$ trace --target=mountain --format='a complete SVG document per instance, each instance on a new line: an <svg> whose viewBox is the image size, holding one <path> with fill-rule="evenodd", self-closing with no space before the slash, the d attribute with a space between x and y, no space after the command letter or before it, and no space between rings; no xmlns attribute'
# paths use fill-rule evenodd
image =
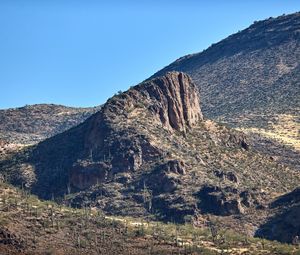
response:
<svg viewBox="0 0 300 255"><path fill-rule="evenodd" d="M0 139L9 143L22 144L29 144L36 143L54 135L62 132L82 122L98 110L99 110L99 107L87 108L75 108L51 104L39 104L35 105L28 105L23 107L0 110Z"/></svg>
<svg viewBox="0 0 300 255"><path fill-rule="evenodd" d="M248 28L230 36L217 43L200 53L193 54L182 57L156 73L153 77L162 75L169 71L183 71L190 75L200 90L203 105L202 110L205 116L228 124L233 127L239 128L249 133L256 133L279 140L285 144L290 145L299 152L300 148L300 140L299 136L300 124L299 116L300 111L300 12L256 22Z"/></svg>
<svg viewBox="0 0 300 255"><path fill-rule="evenodd" d="M163 76L146 81L121 94L110 98L100 110L81 124L24 150L0 162L1 175L5 180L25 188L44 199L53 199L74 207L94 207L108 214L141 217L170 221L183 222L190 218L200 226L206 225L209 215L220 219L222 225L240 232L255 233L259 224L265 222L272 212L268 208L269 204L280 195L290 192L299 185L300 173L273 158L258 151L253 147L244 133L238 131L204 118L200 106L200 97L197 87L188 75L180 72L170 72Z"/></svg>

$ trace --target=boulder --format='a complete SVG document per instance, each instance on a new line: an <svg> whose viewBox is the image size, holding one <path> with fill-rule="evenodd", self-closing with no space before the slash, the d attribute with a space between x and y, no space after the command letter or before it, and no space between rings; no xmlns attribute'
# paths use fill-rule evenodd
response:
<svg viewBox="0 0 300 255"><path fill-rule="evenodd" d="M228 172L226 172L222 170L215 170L214 173L214 175L223 180L228 180L235 183L238 183L238 178L236 174L230 171Z"/></svg>
<svg viewBox="0 0 300 255"><path fill-rule="evenodd" d="M183 162L179 160L171 160L166 163L162 165L159 167L160 171L164 172L177 174L182 175L184 175L186 173L185 166L184 162Z"/></svg>
<svg viewBox="0 0 300 255"><path fill-rule="evenodd" d="M237 214L244 214L244 208L242 207L240 199L238 195L238 191L234 188L228 187L222 189L216 186L209 186L209 185L201 188L200 192L197 195L199 199L199 204L198 206L202 213L210 213L216 215L225 216Z"/></svg>

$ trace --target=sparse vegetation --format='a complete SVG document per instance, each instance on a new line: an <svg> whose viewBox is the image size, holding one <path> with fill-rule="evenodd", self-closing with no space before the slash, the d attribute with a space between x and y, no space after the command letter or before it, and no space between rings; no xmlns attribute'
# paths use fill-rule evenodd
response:
<svg viewBox="0 0 300 255"><path fill-rule="evenodd" d="M300 250L295 246L282 244L255 238L249 238L219 229L217 236L208 228L202 228L196 227L191 224L168 224L150 221L146 222L143 219L105 216L102 212L93 208L75 209L59 205L50 201L41 201L24 190L20 190L1 182L0 187L0 210L1 214L0 229L0 254L117 254L179 254L239 254L243 253L250 254L258 254L262 252L267 254L295 254Z"/></svg>
<svg viewBox="0 0 300 255"><path fill-rule="evenodd" d="M189 74L200 89L202 110L205 116L216 121L225 123L230 126L247 132L250 137L259 134L268 139L258 140L263 143L258 145L263 152L274 156L279 154L280 161L296 166L300 170L299 155L299 133L300 91L299 87L300 79L300 63L299 32L300 16L298 12L293 14L268 19L256 22L248 28L229 37L213 45L203 52L182 57L158 72L155 76L162 75L169 71L183 71ZM283 149L281 145L288 145L289 147ZM272 142L272 146L265 146Z"/></svg>
<svg viewBox="0 0 300 255"><path fill-rule="evenodd" d="M26 147L8 144L1 140L0 163L1 172L0 199L0 253L30 254L34 253L49 254L220 254L299 254L298 235L299 208L295 197L299 196L298 191L290 192L299 185L300 178L299 147L299 67L299 13L255 23L250 28L231 36L201 53L183 57L159 73L179 68L191 74L201 91L201 99L205 115L227 124L220 125L203 117L195 84L185 73L171 72L159 78L146 81L124 93L120 91L107 101L101 110L82 124L33 146ZM82 121L98 109L73 109L60 106L38 105L0 112L3 121L0 125L0 138L6 138L9 142L32 143L61 132ZM290 245L251 237L254 235L294 243ZM275 234L284 227L288 218L289 232L285 237ZM292 203L283 203L279 206L273 206L276 201L288 201L287 197L292 197ZM6 182L19 186L21 190L8 186ZM39 198L32 196L29 192L34 192Z"/></svg>
<svg viewBox="0 0 300 255"><path fill-rule="evenodd" d="M27 105L23 107L3 110L0 110L0 138L7 142L15 144L31 144L36 143L54 135L62 132L70 128L79 124L101 108L100 107L84 108L75 108L58 105L48 104L42 104L38 105ZM0 151L1 149L1 140L0 142Z"/></svg>

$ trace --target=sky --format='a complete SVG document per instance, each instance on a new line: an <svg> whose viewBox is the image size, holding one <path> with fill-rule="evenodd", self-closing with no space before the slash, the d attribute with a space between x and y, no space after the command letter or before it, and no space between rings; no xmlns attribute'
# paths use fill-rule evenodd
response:
<svg viewBox="0 0 300 255"><path fill-rule="evenodd" d="M300 0L151 0L97 0L0 0L0 109L23 106L27 104L50 103L81 107L100 105L117 92L126 90L131 86L139 83L183 55L199 52L230 35L251 25L254 21L300 11Z"/></svg>

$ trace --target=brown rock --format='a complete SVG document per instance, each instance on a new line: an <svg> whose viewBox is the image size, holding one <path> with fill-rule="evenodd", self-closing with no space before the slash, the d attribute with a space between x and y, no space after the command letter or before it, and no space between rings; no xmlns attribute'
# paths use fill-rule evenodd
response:
<svg viewBox="0 0 300 255"><path fill-rule="evenodd" d="M151 175L146 177L148 184L149 182L149 186L156 194L163 193L170 193L176 190L179 184L180 185L181 183L180 176L186 174L185 165L184 163L178 160L171 160L167 162L156 167L156 168Z"/></svg>
<svg viewBox="0 0 300 255"><path fill-rule="evenodd" d="M76 164L75 164L73 168L70 170L70 184L75 187L81 189L85 189L90 187L98 183L104 182L108 177L109 166L102 162L93 163L91 162L80 162Z"/></svg>
<svg viewBox="0 0 300 255"><path fill-rule="evenodd" d="M0 244L9 245L13 246L19 250L22 250L24 247L24 241L19 237L13 233L12 233L6 228L0 228Z"/></svg>
<svg viewBox="0 0 300 255"><path fill-rule="evenodd" d="M167 162L167 163L160 166L161 171L163 171L169 173L171 172L172 173L183 175L186 173L185 166L184 162L177 160L171 160Z"/></svg>
<svg viewBox="0 0 300 255"><path fill-rule="evenodd" d="M225 172L221 170L215 170L214 172L215 176L216 176L221 179L224 180L228 180L232 182L238 183L238 178L235 173L234 173L230 171L229 172Z"/></svg>
<svg viewBox="0 0 300 255"><path fill-rule="evenodd" d="M113 98L107 102L100 112L94 115L88 123L84 144L85 150L85 163L75 164L70 171L70 183L75 187L81 189L85 189L97 183L114 177L113 176L123 172L134 172L139 170L144 163L160 156L160 150L151 145L146 136L138 134L133 130L124 130L120 129L120 122L125 121L130 114L130 109L136 109L140 107L145 107L144 110L152 114L156 122L160 122L163 127L171 131L180 131L185 132L187 128L191 128L199 121L203 119L200 107L198 91L188 76L182 73L174 72L159 78L148 81L134 87L127 92ZM172 160L161 166L165 181L162 189L171 192L176 186L177 181L167 175L166 173L185 174L185 167L183 162Z"/></svg>
<svg viewBox="0 0 300 255"><path fill-rule="evenodd" d="M250 146L248 142L246 141L246 137L242 133L238 133L234 134L232 132L228 138L226 145L230 147L235 147L236 145L245 150L249 150Z"/></svg>
<svg viewBox="0 0 300 255"><path fill-rule="evenodd" d="M198 195L200 200L199 207L203 213L211 213L217 215L225 216L237 214L244 214L244 208L242 207L240 199L238 195L238 191L236 189L229 187L222 189L216 186L204 186L200 191Z"/></svg>
<svg viewBox="0 0 300 255"><path fill-rule="evenodd" d="M102 110L98 113L89 121L85 139L85 154L89 156L92 161L108 161L111 165L110 176L123 172L135 172L142 168L143 164L161 157L161 151L151 144L147 136L136 133L136 130L130 129L122 129L119 124L127 121L132 111L142 108L148 114L152 115L154 125L158 124L172 132L175 131L185 132L188 128L191 128L203 119L199 103L200 101L198 91L188 75L177 72L172 72L163 77L157 78L143 83L132 88L128 91L111 99L103 106ZM182 161L173 160L162 166L162 171L166 173L185 174L185 167ZM86 187L90 182L89 177L85 176L83 180L80 176L81 187ZM167 190L172 190L168 187L176 187L175 182L167 180L166 182ZM73 175L82 171L72 171ZM95 177L93 171L87 170ZM96 177L100 174L96 172Z"/></svg>
<svg viewBox="0 0 300 255"><path fill-rule="evenodd" d="M162 122L163 126L172 131L172 129L185 132L187 127L192 127L198 122L203 119L202 113L200 107L200 102L198 90L187 74L176 72L168 73L165 76L154 79L147 82L142 86L137 89L142 90L152 99L153 103L149 109Z"/></svg>

